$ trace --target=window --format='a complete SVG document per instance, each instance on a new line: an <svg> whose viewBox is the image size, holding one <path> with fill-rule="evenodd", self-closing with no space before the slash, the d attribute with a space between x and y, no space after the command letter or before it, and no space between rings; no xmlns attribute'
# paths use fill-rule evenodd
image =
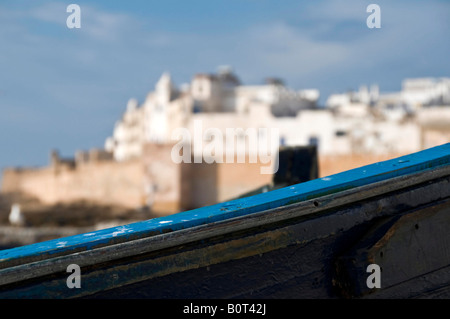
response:
<svg viewBox="0 0 450 319"><path fill-rule="evenodd" d="M338 137L342 137L347 135L347 132L343 130L338 130L335 132L335 136Z"/></svg>
<svg viewBox="0 0 450 319"><path fill-rule="evenodd" d="M312 145L318 146L319 144L319 138L315 136L311 136L310 138L309 136L309 143L307 144Z"/></svg>

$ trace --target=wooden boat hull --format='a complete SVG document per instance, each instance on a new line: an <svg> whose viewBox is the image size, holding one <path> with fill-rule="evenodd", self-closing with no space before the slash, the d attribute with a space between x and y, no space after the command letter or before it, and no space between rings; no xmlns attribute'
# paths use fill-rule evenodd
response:
<svg viewBox="0 0 450 319"><path fill-rule="evenodd" d="M432 149L270 192L160 218L86 234L0 251L0 298L284 298L383 298L450 297L450 172L450 143ZM67 267L72 264L80 265L81 288L69 288ZM381 288L369 287L367 266L375 264L380 267Z"/></svg>

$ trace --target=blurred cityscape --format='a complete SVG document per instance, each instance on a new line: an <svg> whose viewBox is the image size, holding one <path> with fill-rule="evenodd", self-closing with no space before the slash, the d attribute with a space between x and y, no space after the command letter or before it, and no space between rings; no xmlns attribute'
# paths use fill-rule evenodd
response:
<svg viewBox="0 0 450 319"><path fill-rule="evenodd" d="M175 213L232 199L271 183L274 175L261 173L262 161L228 162L177 162L173 160L173 148L178 142L174 137L174 131L184 127L194 138L185 146L193 149L192 158L205 150L195 146L200 144L206 130L215 128L225 136L227 129L273 128L277 130L280 148L311 145L316 147L318 158L318 176L323 177L346 170L404 155L449 142L450 138L450 78L404 78L399 92L381 92L376 84L363 85L356 90L328 96L324 105L319 105L320 90L313 88L294 90L285 85L280 78L269 78L261 85L243 84L230 66L220 66L215 74L195 73L190 83L177 86L169 72L163 74L141 104L133 97L129 100L121 118L111 125L112 136L106 138L104 148L77 151L72 158L62 158L57 150L51 150L48 166L36 168L7 168L3 170L0 198L0 247L10 247ZM248 159L255 150L247 140L243 151ZM270 137L260 134L258 143ZM197 135L200 123L202 134Z"/></svg>

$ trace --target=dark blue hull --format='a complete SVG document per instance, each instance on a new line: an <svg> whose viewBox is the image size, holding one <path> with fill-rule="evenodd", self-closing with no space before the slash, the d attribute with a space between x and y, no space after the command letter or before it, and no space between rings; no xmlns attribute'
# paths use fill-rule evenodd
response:
<svg viewBox="0 0 450 319"><path fill-rule="evenodd" d="M450 297L450 143L425 151L261 194L173 215L128 225L0 251L0 298L265 298L381 298ZM74 263L80 267L80 288L68 286L71 274L66 268ZM370 264L379 267L380 273L367 271ZM382 283L379 288L372 285L373 277Z"/></svg>

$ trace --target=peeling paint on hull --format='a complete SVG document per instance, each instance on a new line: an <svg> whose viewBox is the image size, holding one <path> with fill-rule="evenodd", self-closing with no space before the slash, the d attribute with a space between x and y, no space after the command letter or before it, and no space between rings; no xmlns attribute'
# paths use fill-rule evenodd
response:
<svg viewBox="0 0 450 319"><path fill-rule="evenodd" d="M359 272L370 259L359 256L373 250L373 242L379 243L380 238L388 238L384 231L392 231L397 228L384 229L393 225L402 217L411 214L429 214L430 210L441 209L439 223L448 223L450 190L450 143L400 158L363 167L331 176L260 194L169 216L41 243L0 251L0 298L73 298L77 297L108 298L223 298L240 297L321 298L383 296L384 291L368 291L355 287L355 278L361 281L365 273L350 279L348 260L357 260L361 264L353 270ZM68 289L66 283L68 263L75 263L81 266L83 289ZM426 271L437 271L434 267L439 264L429 259ZM441 284L450 283L450 275L440 275ZM405 244L396 249L416 249ZM433 234L422 234L424 240ZM416 293L424 293L417 286ZM355 249L364 242L366 246ZM366 241L360 241L371 235Z"/></svg>

